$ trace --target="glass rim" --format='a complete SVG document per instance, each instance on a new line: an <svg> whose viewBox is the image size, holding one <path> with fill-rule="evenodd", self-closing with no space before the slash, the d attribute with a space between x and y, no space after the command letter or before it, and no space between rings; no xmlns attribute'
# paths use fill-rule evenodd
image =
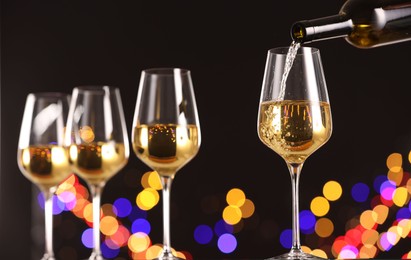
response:
<svg viewBox="0 0 411 260"><path fill-rule="evenodd" d="M288 52L290 48L290 46L282 46L278 47L275 47L268 50L269 55L270 54L281 55L287 55ZM320 51L318 48L306 46L301 46L298 48L297 55L304 55L305 53L304 49L305 50L311 50L310 54L316 54L320 52Z"/></svg>
<svg viewBox="0 0 411 260"><path fill-rule="evenodd" d="M161 67L157 68L151 68L145 69L144 68L143 73L150 75L163 76L174 76L176 72L182 75L190 74L190 70L188 69L176 67Z"/></svg>
<svg viewBox="0 0 411 260"><path fill-rule="evenodd" d="M117 91L118 89L118 88L113 86L107 85L80 85L73 88L73 91L77 91L82 93L84 92L95 93L99 93L107 91L105 90Z"/></svg>
<svg viewBox="0 0 411 260"><path fill-rule="evenodd" d="M34 92L27 94L29 95L37 97L48 98L55 98L68 97L72 96L68 93L62 92L57 92L48 91L44 92Z"/></svg>

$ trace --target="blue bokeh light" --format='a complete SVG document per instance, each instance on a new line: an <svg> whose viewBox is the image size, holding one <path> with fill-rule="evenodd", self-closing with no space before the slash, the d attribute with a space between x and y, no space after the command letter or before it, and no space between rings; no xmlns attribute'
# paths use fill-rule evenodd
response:
<svg viewBox="0 0 411 260"><path fill-rule="evenodd" d="M128 216L129 220L132 222L137 219L140 218L147 218L147 212L143 210L136 206L133 206L129 215Z"/></svg>
<svg viewBox="0 0 411 260"><path fill-rule="evenodd" d="M132 233L142 232L148 235L149 234L151 230L151 226L149 222L145 219L144 218L140 218L133 221L131 229Z"/></svg>
<svg viewBox="0 0 411 260"><path fill-rule="evenodd" d="M285 248L290 249L292 245L292 230L290 229L285 229L285 230L281 232L280 237L280 241L281 245Z"/></svg>
<svg viewBox="0 0 411 260"><path fill-rule="evenodd" d="M363 202L367 201L368 197L370 193L370 188L364 183L359 182L354 185L353 186L351 190L351 195L353 199L357 202Z"/></svg>
<svg viewBox="0 0 411 260"><path fill-rule="evenodd" d="M225 233L233 233L234 229L233 226L232 226L228 224L223 220L222 219L217 222L216 223L214 227L214 231L218 237Z"/></svg>
<svg viewBox="0 0 411 260"><path fill-rule="evenodd" d="M198 244L209 244L213 237L213 232L212 228L207 225L203 224L198 226L197 226L195 230L194 231L194 237Z"/></svg>
<svg viewBox="0 0 411 260"><path fill-rule="evenodd" d="M229 233L224 233L226 234L223 234L219 237L218 242L217 244L220 251L227 254L230 253L231 253L236 249L237 245L237 240L234 235L233 235Z"/></svg>
<svg viewBox="0 0 411 260"><path fill-rule="evenodd" d="M411 218L411 214L408 208L401 208L397 211L396 215L396 219L398 220L405 219L409 219Z"/></svg>
<svg viewBox="0 0 411 260"><path fill-rule="evenodd" d="M378 175L374 180L373 185L373 189L374 187L375 192L380 193L380 188L383 182L387 181L388 180L387 176L382 175Z"/></svg>
<svg viewBox="0 0 411 260"><path fill-rule="evenodd" d="M91 228L89 228L83 231L81 239L84 246L88 248L93 248L93 229Z"/></svg>
<svg viewBox="0 0 411 260"><path fill-rule="evenodd" d="M104 243L101 244L101 249L102 253L105 258L112 258L117 257L120 252L120 250L119 248L115 249L112 249L109 247Z"/></svg>
<svg viewBox="0 0 411 260"><path fill-rule="evenodd" d="M302 210L299 215L300 223L300 229L302 233L306 234L310 234L314 233L315 229L316 220L315 216L311 211L307 210Z"/></svg>
<svg viewBox="0 0 411 260"><path fill-rule="evenodd" d="M118 217L126 217L131 213L132 209L132 205L130 201L128 199L124 198L119 198L115 200L113 204L114 209Z"/></svg>

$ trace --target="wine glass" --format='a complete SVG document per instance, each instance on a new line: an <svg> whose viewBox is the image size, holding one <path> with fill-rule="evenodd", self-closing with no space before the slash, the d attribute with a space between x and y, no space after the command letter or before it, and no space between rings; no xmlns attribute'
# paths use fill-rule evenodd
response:
<svg viewBox="0 0 411 260"><path fill-rule="evenodd" d="M271 49L268 53L258 112L258 135L261 141L284 159L290 172L292 185L292 246L290 252L270 259L316 259L317 257L303 252L301 248L299 229L299 179L304 162L310 155L328 141L332 132L332 120L329 100L319 50L314 48L300 46L293 43L290 48L282 47Z"/></svg>
<svg viewBox="0 0 411 260"><path fill-rule="evenodd" d="M85 181L90 189L92 196L93 218L93 250L89 259L104 259L102 255L100 241L100 201L102 192L105 185L108 180L117 173L127 164L129 155L129 143L120 94L119 89L108 86L80 86L73 89L72 98L68 115L65 144L69 149L69 158L73 171Z"/></svg>
<svg viewBox="0 0 411 260"><path fill-rule="evenodd" d="M201 139L200 126L190 71L186 69L174 68L153 68L142 71L134 115L132 133L132 143L136 156L143 162L158 173L162 182L163 212L163 250L158 259L167 260L180 259L172 255L170 241L170 193L171 185L176 173L196 155L200 147Z"/></svg>
<svg viewBox="0 0 411 260"><path fill-rule="evenodd" d="M17 160L19 168L25 177L26 177L40 189L44 197L45 203L45 252L41 260L54 260L53 243L53 197L58 185L68 177L71 173L68 157L68 152L63 143L65 126L67 117L70 95L56 92L44 92L40 93L31 93L27 95L21 127L18 146L18 155Z"/></svg>

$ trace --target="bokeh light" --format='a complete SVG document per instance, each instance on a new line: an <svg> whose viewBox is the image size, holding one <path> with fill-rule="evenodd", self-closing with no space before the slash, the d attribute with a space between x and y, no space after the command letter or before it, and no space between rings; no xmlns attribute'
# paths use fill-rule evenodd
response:
<svg viewBox="0 0 411 260"><path fill-rule="evenodd" d="M287 249L290 249L292 245L292 230L290 229L285 229L285 230L281 232L280 237L280 242L283 247Z"/></svg>
<svg viewBox="0 0 411 260"><path fill-rule="evenodd" d="M232 225L227 224L224 220L220 220L216 222L214 226L214 231L217 236L220 236L225 233L233 233L234 229Z"/></svg>
<svg viewBox="0 0 411 260"><path fill-rule="evenodd" d="M399 172L402 168L402 155L399 153L393 153L389 155L386 161L387 168L392 172Z"/></svg>
<svg viewBox="0 0 411 260"><path fill-rule="evenodd" d="M311 201L310 208L312 212L314 215L319 217L323 216L327 214L330 208L330 206L328 200L321 196L317 196Z"/></svg>
<svg viewBox="0 0 411 260"><path fill-rule="evenodd" d="M93 248L93 232L92 228L87 228L89 229L84 230L82 234L81 240L84 246L88 248Z"/></svg>
<svg viewBox="0 0 411 260"><path fill-rule="evenodd" d="M369 186L364 183L363 183L359 182L361 183L356 183L351 189L351 194L353 199L357 202L363 202L367 201L370 191Z"/></svg>
<svg viewBox="0 0 411 260"><path fill-rule="evenodd" d="M137 218L132 224L131 229L132 233L136 233L141 232L147 234L147 235L150 234L151 229L151 225L150 225L149 221L143 218Z"/></svg>
<svg viewBox="0 0 411 260"><path fill-rule="evenodd" d="M314 215L311 211L307 210L302 210L299 215L300 225L300 231L305 234L311 234L313 233L315 229L316 219Z"/></svg>
<svg viewBox="0 0 411 260"><path fill-rule="evenodd" d="M227 233L222 235L218 238L218 240L217 244L220 251L227 254L231 253L236 249L237 245L237 240L234 235L230 234L231 233Z"/></svg>
<svg viewBox="0 0 411 260"><path fill-rule="evenodd" d="M136 204L142 209L147 211L148 210L149 210L155 206L156 206L159 201L160 198L158 193L157 190L156 190L152 188L146 188L140 192L137 196L136 200Z"/></svg>
<svg viewBox="0 0 411 260"><path fill-rule="evenodd" d="M207 225L203 224L197 226L194 231L194 237L197 243L202 244L206 244L210 243L213 237L213 232L212 228Z"/></svg>
<svg viewBox="0 0 411 260"><path fill-rule="evenodd" d="M128 241L128 245L129 249L133 252L137 252L137 253L145 251L150 246L151 242L151 241L148 235L142 232L138 232L131 235Z"/></svg>
<svg viewBox="0 0 411 260"><path fill-rule="evenodd" d="M113 207L115 208L116 214L119 217L126 217L130 214L132 210L132 206L130 201L128 199L124 198L117 198L113 203Z"/></svg>
<svg viewBox="0 0 411 260"><path fill-rule="evenodd" d="M231 225L235 225L236 224L240 221L242 217L242 213L239 207L230 205L226 207L225 208L222 215L222 216L225 222Z"/></svg>
<svg viewBox="0 0 411 260"><path fill-rule="evenodd" d="M240 207L245 203L246 197L244 193L241 189L237 188L233 188L227 193L226 198L228 205Z"/></svg>
<svg viewBox="0 0 411 260"><path fill-rule="evenodd" d="M243 205L240 208L242 214L242 218L247 218L251 217L254 213L255 209L254 203L249 199L245 199L245 201Z"/></svg>
<svg viewBox="0 0 411 260"><path fill-rule="evenodd" d="M111 216L104 216L100 221L100 231L105 235L112 235L116 233L119 227L119 225L117 219Z"/></svg>
<svg viewBox="0 0 411 260"><path fill-rule="evenodd" d="M341 197L342 193L342 188L340 184L336 181L329 181L324 185L323 190L323 194L326 199L330 201L335 201L339 199Z"/></svg>
<svg viewBox="0 0 411 260"><path fill-rule="evenodd" d="M330 219L326 218L320 218L315 224L315 231L318 236L324 238L328 237L333 233L334 229L334 225L332 221Z"/></svg>

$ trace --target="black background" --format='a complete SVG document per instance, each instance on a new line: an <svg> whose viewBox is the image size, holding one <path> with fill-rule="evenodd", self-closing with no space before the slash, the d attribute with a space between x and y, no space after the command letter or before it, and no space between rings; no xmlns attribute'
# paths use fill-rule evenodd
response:
<svg viewBox="0 0 411 260"><path fill-rule="evenodd" d="M290 45L289 27L297 20L316 18L338 13L343 1L305 0L268 1L264 0L175 1L105 0L37 0L33 1L1 0L1 161L0 184L0 259L39 259L31 236L32 216L37 209L31 205L35 188L18 170L16 156L19 129L26 96L29 92L58 91L70 93L74 86L89 84L117 85L121 92L129 133L131 126L141 70L153 67L183 67L191 70L202 129L202 145L198 156L178 173L172 188L172 246L179 250L189 251L196 259L260 259L286 252L279 242L279 232L291 226L291 209L290 178L285 164L280 157L263 145L258 139L256 125L258 106L267 50L274 47ZM408 152L411 146L409 78L410 79L411 41L367 50L354 48L341 38L309 44L320 49L332 108L334 130L330 141L308 159L304 166L300 187L301 191L300 209L308 209L311 199L322 194L322 186L329 180L337 180L343 187L343 197L332 205L329 217L334 221L336 235L343 235L348 219L369 208L369 204L360 205L352 200L349 193L353 183L362 182L372 185L375 176L387 173L386 157L395 151L404 156L404 170L409 170ZM215 245L198 245L193 238L193 229L201 223L212 225L221 217L221 211L208 215L201 210L201 202L215 195L223 204L225 194L233 187L240 187L255 204L256 212L254 217L237 236L239 245L234 253L227 255L220 252ZM107 184L103 194L102 203L112 203L118 196L128 196L132 201L141 189L138 184L141 174L149 169L131 153L128 165ZM69 243L77 249L78 257L87 257L90 252L79 243L83 223L66 213L55 220L61 224L55 234L55 252ZM157 206L147 215L152 227L153 243L161 243L161 207ZM400 258L409 251L410 238L401 240L391 251L378 254L378 258ZM65 219L73 219L76 231L67 242L61 233Z"/></svg>

